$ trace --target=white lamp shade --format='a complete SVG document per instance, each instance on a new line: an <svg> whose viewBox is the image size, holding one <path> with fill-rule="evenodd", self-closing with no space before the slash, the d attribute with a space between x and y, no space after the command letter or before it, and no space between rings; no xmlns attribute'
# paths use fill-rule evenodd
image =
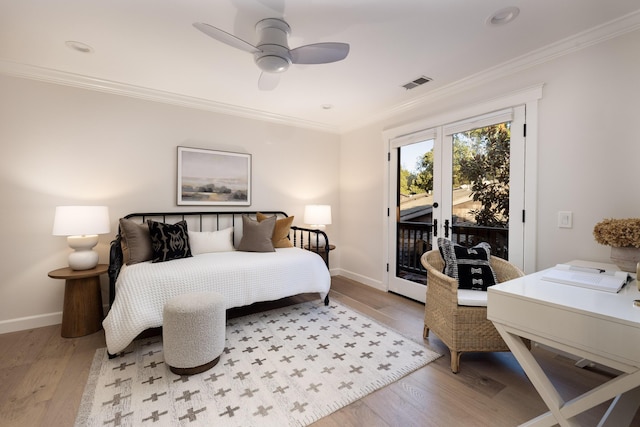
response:
<svg viewBox="0 0 640 427"><path fill-rule="evenodd" d="M110 232L110 224L108 210L107 206L59 206L56 208L52 235L60 236L67 236L68 245L75 250L68 256L69 267L74 270L86 270L94 268L98 263L99 254L92 249L98 242L98 234L105 234Z"/></svg>
<svg viewBox="0 0 640 427"><path fill-rule="evenodd" d="M56 208L52 234L58 236L72 236L89 235L106 234L110 232L110 224L108 210L107 206L58 206Z"/></svg>
<svg viewBox="0 0 640 427"><path fill-rule="evenodd" d="M304 223L312 225L327 225L332 223L331 209L331 205L306 205L304 215Z"/></svg>

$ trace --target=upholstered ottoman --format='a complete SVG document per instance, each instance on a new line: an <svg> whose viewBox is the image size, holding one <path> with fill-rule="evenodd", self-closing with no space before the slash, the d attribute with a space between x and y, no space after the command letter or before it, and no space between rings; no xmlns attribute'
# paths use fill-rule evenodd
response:
<svg viewBox="0 0 640 427"><path fill-rule="evenodd" d="M170 299L164 306L163 313L163 347L165 363L170 367L171 371L179 375L191 375L206 371L217 364L225 345L225 331L226 313L222 295L214 292L199 292L180 295Z"/></svg>

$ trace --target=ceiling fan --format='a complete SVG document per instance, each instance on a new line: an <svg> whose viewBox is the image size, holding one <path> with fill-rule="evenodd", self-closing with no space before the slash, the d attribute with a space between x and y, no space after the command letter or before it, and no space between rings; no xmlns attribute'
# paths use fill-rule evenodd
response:
<svg viewBox="0 0 640 427"><path fill-rule="evenodd" d="M193 23L194 27L211 37L230 46L246 51L254 55L254 61L262 71L258 82L259 90L273 90L279 82L280 74L288 69L291 64L321 64L335 62L342 60L349 54L349 44L345 43L330 42L311 44L289 49L287 41L291 28L285 21L277 18L267 18L258 22L255 27L259 37L259 41L255 46L233 35L206 23Z"/></svg>

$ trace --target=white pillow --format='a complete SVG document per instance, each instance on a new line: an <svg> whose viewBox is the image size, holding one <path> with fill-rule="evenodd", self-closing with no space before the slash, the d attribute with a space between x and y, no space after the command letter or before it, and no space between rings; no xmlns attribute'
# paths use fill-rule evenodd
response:
<svg viewBox="0 0 640 427"><path fill-rule="evenodd" d="M235 251L232 240L233 232L233 227L229 227L221 230L208 232L202 232L188 231L190 248L193 255L205 253Z"/></svg>

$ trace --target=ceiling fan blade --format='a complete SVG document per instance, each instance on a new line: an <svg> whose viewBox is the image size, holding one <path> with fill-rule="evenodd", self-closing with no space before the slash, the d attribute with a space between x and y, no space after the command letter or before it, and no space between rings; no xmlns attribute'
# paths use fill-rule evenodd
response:
<svg viewBox="0 0 640 427"><path fill-rule="evenodd" d="M328 42L326 43L320 43L303 46L290 50L291 59L293 64L319 64L335 62L342 60L349 54L349 44L345 43Z"/></svg>
<svg viewBox="0 0 640 427"><path fill-rule="evenodd" d="M273 90L278 84L280 80L280 74L274 73L262 72L259 78L258 82L258 86L260 90L267 91Z"/></svg>
<svg viewBox="0 0 640 427"><path fill-rule="evenodd" d="M241 39L218 28L205 23L198 22L193 24L193 26L207 35L221 42L233 47L252 53L260 52L260 49Z"/></svg>

